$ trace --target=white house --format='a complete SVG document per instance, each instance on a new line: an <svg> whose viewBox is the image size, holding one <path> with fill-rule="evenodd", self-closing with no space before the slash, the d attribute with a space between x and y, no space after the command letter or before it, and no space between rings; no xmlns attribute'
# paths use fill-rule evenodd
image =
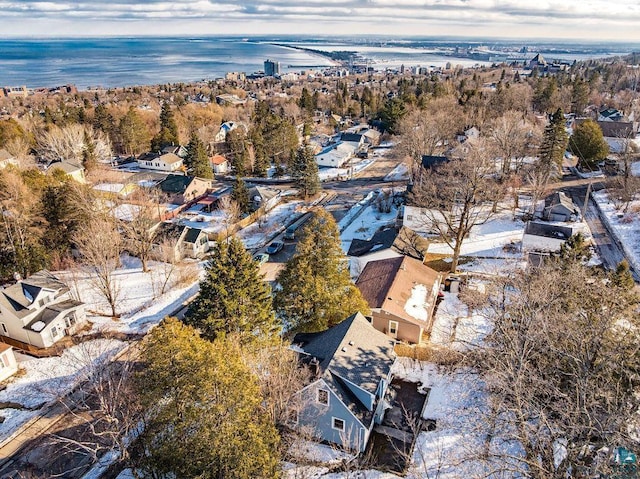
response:
<svg viewBox="0 0 640 479"><path fill-rule="evenodd" d="M214 141L218 143L225 142L227 134L237 128L240 125L237 123L232 121L228 121L221 124L220 128L218 132L214 138Z"/></svg>
<svg viewBox="0 0 640 479"><path fill-rule="evenodd" d="M73 335L86 322L84 303L72 299L69 288L49 271L43 270L0 291L0 336L3 341L25 349L50 347L65 336Z"/></svg>
<svg viewBox="0 0 640 479"><path fill-rule="evenodd" d="M18 371L18 367L16 359L13 350L12 346L8 345L9 344L0 343L0 381L4 381L13 375Z"/></svg>
<svg viewBox="0 0 640 479"><path fill-rule="evenodd" d="M327 167L340 168L354 155L355 149L352 145L344 143L337 143L326 148L316 155L316 162L319 167Z"/></svg>
<svg viewBox="0 0 640 479"><path fill-rule="evenodd" d="M177 155L173 153L167 153L165 154L151 157L147 155L136 161L140 167L140 168L161 171L172 172L180 169L183 165L183 160Z"/></svg>

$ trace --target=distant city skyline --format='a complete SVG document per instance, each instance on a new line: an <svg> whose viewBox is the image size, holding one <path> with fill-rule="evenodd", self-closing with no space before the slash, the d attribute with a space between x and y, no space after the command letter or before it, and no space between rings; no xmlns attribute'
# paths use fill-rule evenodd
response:
<svg viewBox="0 0 640 479"><path fill-rule="evenodd" d="M176 0L172 1L156 0L137 2L130 0L47 0L0 0L0 36L21 36L188 35L226 34L247 35L291 34L429 36L447 35L465 37L543 39L569 39L603 41L640 42L640 5L634 0L566 0L562 2L549 0L369 0Z"/></svg>

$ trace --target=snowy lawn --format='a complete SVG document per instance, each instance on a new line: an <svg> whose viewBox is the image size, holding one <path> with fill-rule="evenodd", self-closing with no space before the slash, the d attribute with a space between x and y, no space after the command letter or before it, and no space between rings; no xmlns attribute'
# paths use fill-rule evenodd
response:
<svg viewBox="0 0 640 479"><path fill-rule="evenodd" d="M360 202L354 206L340 222L341 238L343 251L347 253L353 239L362 239L367 240L371 238L377 230L384 226L394 225L398 214L398 209L389 198L390 210L388 213L380 212L376 203L377 194L373 192ZM391 188L387 191L391 192Z"/></svg>
<svg viewBox="0 0 640 479"><path fill-rule="evenodd" d="M280 204L267 213L263 219L250 225L235 234L244 243L246 248L250 250L257 249L264 246L269 242L271 238L283 230L286 224L290 223L306 212L303 201L290 201L285 204Z"/></svg>
<svg viewBox="0 0 640 479"><path fill-rule="evenodd" d="M149 262L149 272L143 272L140 260L123 254L122 259L122 266L113 273L119 292L116 311L121 316L116 319L109 317L110 307L102 295L93 285L92 276L89 270L55 272L54 274L68 285L77 299L85 303L88 319L93 325L92 331L115 331L127 333L145 333L150 325L157 323L185 300L197 292L198 285L196 281L199 277L202 266L197 263L185 263L179 266L158 262ZM185 285L178 284L181 280L180 276L185 274L190 281ZM162 286L166 282L165 293L162 295Z"/></svg>
<svg viewBox="0 0 640 479"><path fill-rule="evenodd" d="M480 346L485 336L489 333L491 328L486 316L476 312L470 313L468 308L458 297L455 293L444 292L444 299L438 306L435 316L430 339L431 343L452 348L458 351L464 351L475 346Z"/></svg>
<svg viewBox="0 0 640 479"><path fill-rule="evenodd" d="M626 213L616 208L614 202L610 201L608 194L604 191L591 193L593 198L601 212L605 222L615 235L623 247L626 256L636 271L640 271L640 201L636 201L632 202Z"/></svg>
<svg viewBox="0 0 640 479"><path fill-rule="evenodd" d="M514 220L512 211L506 211L498 214L484 224L473 227L468 237L463 240L461 255L466 256L492 257L503 258L514 258L520 256L519 249L524 231L525 223L519 219ZM437 243L430 244L428 253L453 255L453 249L445 243ZM505 251L505 246L514 246Z"/></svg>
<svg viewBox="0 0 640 479"><path fill-rule="evenodd" d="M408 168L406 164L402 163L397 166L391 172L385 176L384 181L402 181L409 180L410 176Z"/></svg>

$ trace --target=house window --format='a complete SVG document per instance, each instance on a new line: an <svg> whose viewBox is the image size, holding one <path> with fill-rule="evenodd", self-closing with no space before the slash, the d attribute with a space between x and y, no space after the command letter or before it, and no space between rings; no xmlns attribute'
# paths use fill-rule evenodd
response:
<svg viewBox="0 0 640 479"><path fill-rule="evenodd" d="M51 334L52 338L56 338L59 334L59 332L57 326L53 326L51 329Z"/></svg>
<svg viewBox="0 0 640 479"><path fill-rule="evenodd" d="M2 354L4 355L0 356L0 369L7 367L8 367L9 363L8 358L7 360L6 354Z"/></svg>
<svg viewBox="0 0 640 479"><path fill-rule="evenodd" d="M319 389L318 391L317 389L317 402L324 405L328 405L329 403L329 395L328 391L323 389Z"/></svg>
<svg viewBox="0 0 640 479"><path fill-rule="evenodd" d="M389 321L389 334L394 336L397 334L398 326L398 322L396 321Z"/></svg>
<svg viewBox="0 0 640 479"><path fill-rule="evenodd" d="M345 429L345 422L344 420L339 418L333 417L332 420L332 428L339 431L344 431Z"/></svg>
<svg viewBox="0 0 640 479"><path fill-rule="evenodd" d="M8 331L6 325L3 323L1 323L3 333L6 334L8 334Z"/></svg>
<svg viewBox="0 0 640 479"><path fill-rule="evenodd" d="M70 315L71 316L67 316L63 319L65 319L65 327L68 327L66 328L73 326L76 322L75 317Z"/></svg>

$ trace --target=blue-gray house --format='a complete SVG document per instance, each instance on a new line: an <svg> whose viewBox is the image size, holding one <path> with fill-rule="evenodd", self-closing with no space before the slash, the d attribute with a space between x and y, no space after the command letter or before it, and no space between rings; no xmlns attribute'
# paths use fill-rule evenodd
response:
<svg viewBox="0 0 640 479"><path fill-rule="evenodd" d="M381 423L385 408L384 398L391 379L391 370L395 361L394 340L374 328L362 314L356 313L337 325L323 332L298 334L294 339L294 344L300 348L302 360L312 368L313 376L310 384L300 391L302 407L297 416L297 427L308 432L319 440L336 444L353 451L364 452L374 425Z"/></svg>

